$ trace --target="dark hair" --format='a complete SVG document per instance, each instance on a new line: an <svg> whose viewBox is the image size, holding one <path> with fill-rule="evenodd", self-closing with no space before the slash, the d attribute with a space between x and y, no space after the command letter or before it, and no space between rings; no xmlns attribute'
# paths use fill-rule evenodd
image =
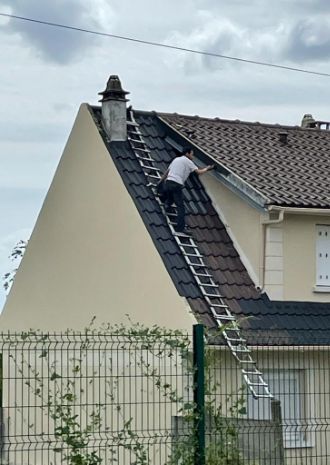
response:
<svg viewBox="0 0 330 465"><path fill-rule="evenodd" d="M183 147L183 148L181 152L181 155L185 155L193 150L194 149L190 146L187 146Z"/></svg>

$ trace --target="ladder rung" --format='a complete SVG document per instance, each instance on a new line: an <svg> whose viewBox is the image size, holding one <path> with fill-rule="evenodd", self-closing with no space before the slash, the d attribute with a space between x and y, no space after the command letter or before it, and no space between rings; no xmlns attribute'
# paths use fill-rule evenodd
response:
<svg viewBox="0 0 330 465"><path fill-rule="evenodd" d="M202 261L198 262L192 262L191 259L192 257L186 255L186 257L188 264L189 264L196 267L196 268L200 267L204 267L207 268L207 265L204 263L203 258L205 257L194 257L197 258L197 259Z"/></svg>
<svg viewBox="0 0 330 465"><path fill-rule="evenodd" d="M218 298L219 302L212 302L209 296L205 296L206 299L209 304L209 305L221 308L227 308L228 310L228 305L223 302L222 297L223 296L215 296L213 295L214 298Z"/></svg>
<svg viewBox="0 0 330 465"><path fill-rule="evenodd" d="M248 360L244 360L238 359L238 361L242 364L251 364L256 365L256 360L255 362L252 358Z"/></svg>
<svg viewBox="0 0 330 465"><path fill-rule="evenodd" d="M218 288L218 285L216 284L209 283L205 283L199 282L200 287L207 287L214 288Z"/></svg>
<svg viewBox="0 0 330 465"><path fill-rule="evenodd" d="M233 321L235 321L235 317L231 315L221 315L213 313L214 316L218 323L222 323L221 322L220 320Z"/></svg>
<svg viewBox="0 0 330 465"><path fill-rule="evenodd" d="M151 178L157 179L159 180L161 176L158 172L157 174L159 175L157 177L156 175L149 173L145 173L146 175L147 176Z"/></svg>
<svg viewBox="0 0 330 465"><path fill-rule="evenodd" d="M231 338L227 336L223 333L225 339L230 342L233 343L235 342L239 343L243 344L241 343L246 343L246 339L240 338Z"/></svg>
<svg viewBox="0 0 330 465"><path fill-rule="evenodd" d="M257 370L253 371L243 369L241 370L243 375L247 375L247 376L251 375L255 375L259 376L262 375L262 371L261 373L260 371L256 369Z"/></svg>
<svg viewBox="0 0 330 465"><path fill-rule="evenodd" d="M186 247L197 248L196 244L184 244L180 243L180 244L182 247Z"/></svg>
<svg viewBox="0 0 330 465"><path fill-rule="evenodd" d="M251 388L250 389L253 395L256 399L261 398L268 398L272 399L274 397L268 390L269 394L258 394L253 390L255 389Z"/></svg>
<svg viewBox="0 0 330 465"><path fill-rule="evenodd" d="M176 216L177 218L177 213L173 212L174 213L170 212L166 212L166 216L172 216L170 217ZM186 247L188 247L188 245L183 245Z"/></svg>
<svg viewBox="0 0 330 465"><path fill-rule="evenodd" d="M133 137L129 137L127 138L131 141L130 142L134 143L143 144L144 146L144 143L142 139L141 138L141 134L135 133L134 132L134 136L136 136L140 137L140 140L136 139L134 139Z"/></svg>
<svg viewBox="0 0 330 465"><path fill-rule="evenodd" d="M173 227L173 235L174 235L178 237L178 236L185 237L190 237L190 235L184 232L176 231ZM191 263L190 264L191 266Z"/></svg>
<svg viewBox="0 0 330 465"><path fill-rule="evenodd" d="M202 289L202 291L203 295L210 298L210 297L213 298L220 298L223 296L220 294L212 294L207 292Z"/></svg>
<svg viewBox="0 0 330 465"><path fill-rule="evenodd" d="M157 173L159 172L158 168L152 167L154 166L149 166L141 163L141 167L145 169L149 169L157 172Z"/></svg>
<svg viewBox="0 0 330 465"><path fill-rule="evenodd" d="M222 318L227 316L230 320L231 319L236 322L236 320L235 316L231 314L227 307L222 307L224 308L218 307L215 310L214 307L210 307L211 311L213 312L216 317ZM219 313L220 311L224 312L226 313Z"/></svg>
<svg viewBox="0 0 330 465"><path fill-rule="evenodd" d="M198 277L206 277L213 278L213 276L207 272L205 273L198 273L193 270L193 274Z"/></svg>
<svg viewBox="0 0 330 465"><path fill-rule="evenodd" d="M244 346L246 347L238 348L238 347L233 348L233 352L240 353L251 353L251 351L248 347Z"/></svg>
<svg viewBox="0 0 330 465"><path fill-rule="evenodd" d="M145 157L143 157L138 155L137 157L139 160L141 165L142 163L143 162L154 162L154 160L150 157L151 158Z"/></svg>
<svg viewBox="0 0 330 465"><path fill-rule="evenodd" d="M146 153L150 153L151 152L147 149L140 147L132 147L133 151L137 151L135 150L141 151ZM136 153L136 157L139 159L141 158L138 153L137 155Z"/></svg>
<svg viewBox="0 0 330 465"><path fill-rule="evenodd" d="M204 289L201 289L202 293L205 297L211 297L211 298L213 297L214 299L218 299L222 297L220 294L212 294Z"/></svg>
<svg viewBox="0 0 330 465"><path fill-rule="evenodd" d="M257 386L261 387L261 386L265 387L263 386L268 386L268 384L263 381L259 383L253 382L251 382L247 377L246 381L248 385L249 383L249 386L253 386L253 387Z"/></svg>
<svg viewBox="0 0 330 465"><path fill-rule="evenodd" d="M213 307L227 309L228 309L228 306L226 304L222 304L212 303L213 304L209 304Z"/></svg>
<svg viewBox="0 0 330 465"><path fill-rule="evenodd" d="M188 257L192 257L203 258L205 257L199 253L197 254L192 253L188 252L183 252L184 255Z"/></svg>
<svg viewBox="0 0 330 465"><path fill-rule="evenodd" d="M126 122L128 126L139 127L138 123L127 120L127 122Z"/></svg>
<svg viewBox="0 0 330 465"><path fill-rule="evenodd" d="M197 247L192 237L187 238L183 237L182 238L178 237L177 240L178 245L184 247L193 247L197 248ZM185 241L187 242L182 242Z"/></svg>

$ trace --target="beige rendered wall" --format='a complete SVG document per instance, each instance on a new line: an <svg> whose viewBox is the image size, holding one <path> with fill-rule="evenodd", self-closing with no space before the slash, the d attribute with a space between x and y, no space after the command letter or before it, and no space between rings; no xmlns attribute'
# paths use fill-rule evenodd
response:
<svg viewBox="0 0 330 465"><path fill-rule="evenodd" d="M316 225L321 224L330 224L330 216L318 216L296 215L293 214L289 215L285 215L283 225L284 269L284 300L290 300L311 301L330 302L330 293L325 293L315 292L314 288L316 280Z"/></svg>
<svg viewBox="0 0 330 465"><path fill-rule="evenodd" d="M242 260L255 284L265 290L271 299L279 300L330 302L330 293L315 292L316 270L316 224L330 224L330 216L298 214L291 214L285 213L283 221L270 224L263 224L268 218L268 214L264 214L251 206L212 176L203 176L202 180L217 210L227 229Z"/></svg>
<svg viewBox="0 0 330 465"><path fill-rule="evenodd" d="M260 285L262 281L263 252L262 248L263 240L263 227L261 223L263 215L259 211L248 204L228 188L222 184L213 176L203 176L202 180L220 216L226 227L229 234L234 241L235 246L245 266L256 285Z"/></svg>
<svg viewBox="0 0 330 465"><path fill-rule="evenodd" d="M31 237L30 241L0 319L0 329L17 329L38 328L50 330L77 329L87 326L94 314L99 322L127 322L127 313L133 321L191 330L194 319L189 313L185 299L179 296L143 223L113 163L88 110L88 106L84 103L80 108L77 118Z"/></svg>

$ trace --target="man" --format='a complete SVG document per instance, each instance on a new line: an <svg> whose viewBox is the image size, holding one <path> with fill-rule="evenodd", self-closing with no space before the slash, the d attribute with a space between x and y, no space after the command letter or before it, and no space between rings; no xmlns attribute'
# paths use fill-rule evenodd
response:
<svg viewBox="0 0 330 465"><path fill-rule="evenodd" d="M187 179L192 172L194 172L201 175L214 168L214 165L210 165L203 168L198 168L192 160L193 160L194 153L192 148L188 147L183 150L182 155L173 160L166 171L161 178L159 182L165 181L165 188L166 198L165 203L167 208L171 206L174 202L177 207L177 224L176 231L181 232L185 232L185 210L182 190Z"/></svg>

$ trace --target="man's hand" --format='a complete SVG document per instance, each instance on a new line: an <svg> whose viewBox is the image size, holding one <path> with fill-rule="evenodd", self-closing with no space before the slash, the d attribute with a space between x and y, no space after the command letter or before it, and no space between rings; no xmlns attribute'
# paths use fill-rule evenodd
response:
<svg viewBox="0 0 330 465"><path fill-rule="evenodd" d="M203 168L200 168L194 171L199 175L201 175L215 168L215 165L209 165Z"/></svg>

